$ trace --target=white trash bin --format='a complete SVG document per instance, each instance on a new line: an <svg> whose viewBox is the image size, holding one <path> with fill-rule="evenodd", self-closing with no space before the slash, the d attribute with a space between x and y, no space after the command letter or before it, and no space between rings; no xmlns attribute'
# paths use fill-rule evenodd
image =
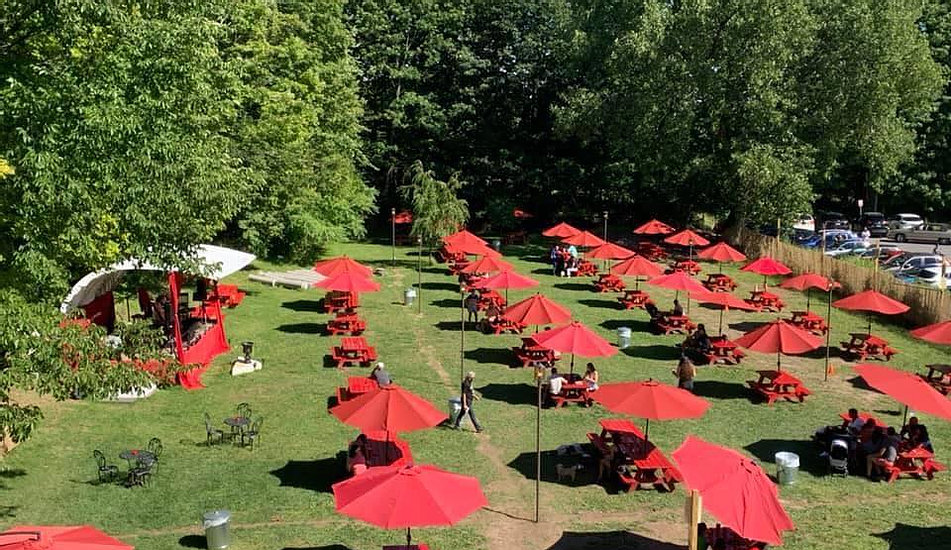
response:
<svg viewBox="0 0 951 550"><path fill-rule="evenodd" d="M407 288L404 293L404 306L408 306L412 305L415 301L417 297L417 293L415 288Z"/></svg>
<svg viewBox="0 0 951 550"><path fill-rule="evenodd" d="M777 452L774 457L776 465L776 476L780 485L790 485L795 483L797 474L800 464L800 460L797 454L789 452Z"/></svg>
<svg viewBox="0 0 951 550"><path fill-rule="evenodd" d="M631 342L632 333L632 329L628 327L619 327L617 330L618 341L618 345L619 349L625 349L629 347Z"/></svg>
<svg viewBox="0 0 951 550"><path fill-rule="evenodd" d="M454 424L458 416L461 412L462 408L462 402L461 397L453 397L448 399L449 415L449 420L450 424Z"/></svg>

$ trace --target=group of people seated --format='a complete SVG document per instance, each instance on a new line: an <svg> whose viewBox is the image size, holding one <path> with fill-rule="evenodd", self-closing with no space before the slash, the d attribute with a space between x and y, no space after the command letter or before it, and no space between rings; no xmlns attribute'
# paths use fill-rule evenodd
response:
<svg viewBox="0 0 951 550"><path fill-rule="evenodd" d="M708 528L706 524L701 522L697 525L698 543L697 548L700 550L726 550L729 548L741 548L745 550L765 550L768 545L764 543L742 538L729 528L718 526L714 528Z"/></svg>
<svg viewBox="0 0 951 550"><path fill-rule="evenodd" d="M705 325L701 323L697 327L692 333L687 336L682 344L682 348L685 354L689 354L693 359L698 359L703 356L705 362L706 355L711 351L712 347L711 339L707 333Z"/></svg>
<svg viewBox="0 0 951 550"><path fill-rule="evenodd" d="M573 245L566 247L561 244L555 244L550 251L550 259L552 266L554 275L562 277L570 277L576 274L580 260L577 248Z"/></svg>
<svg viewBox="0 0 951 550"><path fill-rule="evenodd" d="M542 385L547 388L548 404L551 405L555 404L555 398L563 394L564 388L564 384L579 381L578 374L571 375L567 378L559 372L555 366L547 370L547 377L543 380ZM594 364L589 362L587 363L584 375L579 378L584 384L588 393L596 391L599 388L600 376ZM585 405L589 406L592 404L590 398Z"/></svg>

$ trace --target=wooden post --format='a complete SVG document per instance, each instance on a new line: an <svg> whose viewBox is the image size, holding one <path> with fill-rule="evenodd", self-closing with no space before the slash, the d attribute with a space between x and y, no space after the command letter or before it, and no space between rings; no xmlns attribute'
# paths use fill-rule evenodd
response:
<svg viewBox="0 0 951 550"><path fill-rule="evenodd" d="M396 247L395 236L396 232L395 223L396 209L391 207L391 230L392 260L391 265L395 268L396 252Z"/></svg>
<svg viewBox="0 0 951 550"><path fill-rule="evenodd" d="M687 498L688 532L688 546L689 550L706 550L698 548L698 534L697 527L701 520L701 496L697 490L691 490Z"/></svg>
<svg viewBox="0 0 951 550"><path fill-rule="evenodd" d="M461 295L462 297L461 306L461 333L460 356L460 382L464 381L464 360L466 320L466 295L464 287L460 286Z"/></svg>

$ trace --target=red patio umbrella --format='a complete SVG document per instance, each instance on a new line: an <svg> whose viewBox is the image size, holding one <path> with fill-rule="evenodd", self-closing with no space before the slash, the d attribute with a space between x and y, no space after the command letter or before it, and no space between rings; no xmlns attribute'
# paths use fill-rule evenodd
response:
<svg viewBox="0 0 951 550"><path fill-rule="evenodd" d="M779 501L777 488L757 463L734 450L709 443L691 434L672 455L678 465L688 488L700 492L703 507L721 523L745 538L774 545L782 545L782 531L794 529L794 525Z"/></svg>
<svg viewBox="0 0 951 550"><path fill-rule="evenodd" d="M951 320L926 326L910 331L911 335L917 338L936 344L951 345Z"/></svg>
<svg viewBox="0 0 951 550"><path fill-rule="evenodd" d="M909 407L915 411L919 411L951 421L951 401L917 375L883 366L867 364L862 364L854 367L855 371L862 377L869 386L891 397L906 406L906 414Z"/></svg>
<svg viewBox="0 0 951 550"><path fill-rule="evenodd" d="M843 298L832 303L836 308L852 311L863 311L868 313L868 334L871 335L871 313L877 313L887 315L895 315L907 312L910 307L879 292L874 290L868 290Z"/></svg>
<svg viewBox="0 0 951 550"><path fill-rule="evenodd" d="M330 412L344 423L356 427L365 432L381 430L397 433L429 428L437 425L448 418L447 414L433 406L430 402L395 384L392 384L342 403L332 408Z"/></svg>
<svg viewBox="0 0 951 550"><path fill-rule="evenodd" d="M571 314L568 309L540 294L536 294L506 308L502 316L506 319L526 325L544 325L565 323L571 320Z"/></svg>
<svg viewBox="0 0 951 550"><path fill-rule="evenodd" d="M133 547L105 534L92 526L15 526L0 534L0 549L5 550L133 550Z"/></svg>
<svg viewBox="0 0 951 550"><path fill-rule="evenodd" d="M654 219L632 230L634 234L645 235L665 235L675 232L674 228L658 220Z"/></svg>
<svg viewBox="0 0 951 550"><path fill-rule="evenodd" d="M513 217L517 219L529 219L534 218L534 215L517 207L513 209Z"/></svg>
<svg viewBox="0 0 951 550"><path fill-rule="evenodd" d="M665 243L683 246L698 246L702 247L710 244L708 240L690 229L685 229L663 240Z"/></svg>
<svg viewBox="0 0 951 550"><path fill-rule="evenodd" d="M635 252L621 246L607 242L589 251L586 255L589 258L611 260L630 258L635 255Z"/></svg>
<svg viewBox="0 0 951 550"><path fill-rule="evenodd" d="M606 243L605 241L593 234L587 231L583 231L575 235L562 239L563 243L580 247L595 247Z"/></svg>
<svg viewBox="0 0 951 550"><path fill-rule="evenodd" d="M345 271L316 283L314 286L334 291L351 292L349 293L371 292L380 290L380 285L362 275L352 271Z"/></svg>
<svg viewBox="0 0 951 550"><path fill-rule="evenodd" d="M674 290L676 290L675 299L679 298L679 292L683 291L688 293L687 309L689 313L690 298L690 293L700 293L709 292L703 285L691 277L684 271L676 271L671 274L658 277L648 280L647 283L652 285Z"/></svg>
<svg viewBox="0 0 951 550"><path fill-rule="evenodd" d="M592 393L592 398L610 411L622 414L627 414L646 419L645 440L649 432L649 420L661 420L695 418L703 416L711 404L688 391L651 380L639 382L622 382L601 385L598 390Z"/></svg>
<svg viewBox="0 0 951 550"><path fill-rule="evenodd" d="M781 370L781 355L797 355L816 349L822 345L822 340L814 335L781 319L777 319L747 333L735 340L736 345L761 353L777 353L777 370Z"/></svg>
<svg viewBox="0 0 951 550"><path fill-rule="evenodd" d="M444 243L456 246L471 245L488 245L487 241L464 229L442 238Z"/></svg>
<svg viewBox="0 0 951 550"><path fill-rule="evenodd" d="M348 256L345 255L316 262L313 267L313 270L327 277L333 277L341 273L351 271L367 278L371 277L373 273L370 268L354 260Z"/></svg>
<svg viewBox="0 0 951 550"><path fill-rule="evenodd" d="M718 271L722 273L721 263L726 262L739 262L748 259L745 255L725 242L720 242L699 252L698 258L716 261L718 265Z"/></svg>
<svg viewBox="0 0 951 550"><path fill-rule="evenodd" d="M386 529L407 529L407 548L411 545L411 528L453 525L489 503L480 487L478 479L449 472L430 465L402 466L371 468L362 474L332 485L336 510L340 513Z"/></svg>
<svg viewBox="0 0 951 550"><path fill-rule="evenodd" d="M617 351L611 344L578 321L572 321L570 324L541 332L533 337L536 343L540 346L560 352L572 354L570 368L570 372L573 373L574 355L585 357L600 357L616 355Z"/></svg>
<svg viewBox="0 0 951 550"><path fill-rule="evenodd" d="M706 292L700 293L691 293L691 297L698 302L719 306L720 310L718 334L722 335L723 314L726 309L738 309L748 311L756 310L756 307L737 297L732 294L725 292Z"/></svg>
<svg viewBox="0 0 951 550"><path fill-rule="evenodd" d="M405 224L409 224L413 222L413 216L411 212L407 210L403 210L398 213L394 216L392 216L392 222L399 225Z"/></svg>
<svg viewBox="0 0 951 550"><path fill-rule="evenodd" d="M494 257L499 257L502 255L492 248L485 244L474 242L467 242L461 241L457 243L445 243L444 248L451 253L461 253L465 255L487 256Z"/></svg>
<svg viewBox="0 0 951 550"><path fill-rule="evenodd" d="M503 271L491 277L478 281L472 285L477 288L496 289L505 289L506 293L506 302L508 301L508 297L507 293L508 289L520 289L533 287L539 285L538 281L519 274L511 270Z"/></svg>
<svg viewBox="0 0 951 550"><path fill-rule="evenodd" d="M561 239L571 237L580 233L580 230L564 222L560 222L554 226L543 231L542 235L546 237L553 237Z"/></svg>
<svg viewBox="0 0 951 550"><path fill-rule="evenodd" d="M819 289L824 291L828 291L832 283L829 279L819 274L813 273L804 273L785 280L779 286L782 288L807 292L807 305L806 309L809 310L811 289Z"/></svg>
<svg viewBox="0 0 951 550"><path fill-rule="evenodd" d="M467 265L461 271L468 274L481 273L493 273L511 270L515 267L508 262L497 257L489 256L483 256L482 258Z"/></svg>
<svg viewBox="0 0 951 550"><path fill-rule="evenodd" d="M663 269L656 264L639 255L635 255L611 267L610 273L620 276L631 276L635 277L635 288L638 288L641 276L649 278L659 277L663 275Z"/></svg>
<svg viewBox="0 0 951 550"><path fill-rule="evenodd" d="M764 275L764 288L766 284L766 277L772 275L788 275L792 270L780 262L768 256L763 256L741 268L742 271L751 272Z"/></svg>

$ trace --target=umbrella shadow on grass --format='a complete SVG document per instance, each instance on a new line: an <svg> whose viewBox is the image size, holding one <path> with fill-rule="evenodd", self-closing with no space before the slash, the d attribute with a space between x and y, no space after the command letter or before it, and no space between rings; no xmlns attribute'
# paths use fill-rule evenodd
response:
<svg viewBox="0 0 951 550"><path fill-rule="evenodd" d="M541 455L541 482L576 487L596 484L597 472L597 462L593 456L586 458L576 455L567 455L559 456L556 450L542 450ZM536 456L535 451L521 453L507 465L534 482L536 474ZM559 481L556 469L557 464L565 466L581 465L581 469L575 472L575 479L565 478ZM617 494L617 489L613 487L607 490L612 494ZM591 452L584 444L581 448L587 452Z"/></svg>
<svg viewBox="0 0 951 550"><path fill-rule="evenodd" d="M326 334L325 325L323 324L308 322L302 323L294 323L279 325L276 330L280 332L292 334Z"/></svg>
<svg viewBox="0 0 951 550"><path fill-rule="evenodd" d="M872 392L882 394L882 393L868 385L864 379L860 376L857 375L853 377L846 380L847 382L855 388Z"/></svg>
<svg viewBox="0 0 951 550"><path fill-rule="evenodd" d="M896 523L894 528L890 531L871 535L889 542L889 550L951 550L951 527L945 526L921 527L900 523Z"/></svg>
<svg viewBox="0 0 951 550"><path fill-rule="evenodd" d="M495 401L499 401L514 405L537 405L537 388L531 385L522 383L516 384L510 384L490 383L480 388L476 388L483 397Z"/></svg>
<svg viewBox="0 0 951 550"><path fill-rule="evenodd" d="M507 366L512 366L513 354L509 348L487 348L481 347L476 349L466 350L464 355L467 360L472 360L480 364L495 364Z"/></svg>
<svg viewBox="0 0 951 550"><path fill-rule="evenodd" d="M434 324L433 326L438 329L444 331L448 331L459 332L461 329L462 322L457 320L458 321L441 321ZM467 323L466 327L467 331L476 331L476 323Z"/></svg>
<svg viewBox="0 0 951 550"><path fill-rule="evenodd" d="M443 298L445 299L434 300L428 303L433 306L444 308L450 308L461 309L461 299L451 299Z"/></svg>
<svg viewBox="0 0 951 550"><path fill-rule="evenodd" d="M331 485L345 478L344 468L346 452L341 450L336 456L315 460L290 460L280 468L270 471L271 475L279 479L281 487L290 487L327 493L331 492Z"/></svg>
<svg viewBox="0 0 951 550"><path fill-rule="evenodd" d="M594 288L590 282L588 283L563 283L553 284L554 288L562 290L575 290L590 291Z"/></svg>
<svg viewBox="0 0 951 550"><path fill-rule="evenodd" d="M559 540L546 550L598 550L602 549L625 550L682 550L685 546L649 538L641 535L624 531L598 532L571 532L565 531Z"/></svg>
<svg viewBox="0 0 951 550"><path fill-rule="evenodd" d="M582 299L577 302L588 307L599 309L608 309L619 310L624 308L617 300L610 301L603 299L598 300L594 299Z"/></svg>
<svg viewBox="0 0 951 550"><path fill-rule="evenodd" d="M452 291L458 293L461 286L457 283L439 282L423 282L421 286L423 290L446 291Z"/></svg>
<svg viewBox="0 0 951 550"><path fill-rule="evenodd" d="M633 345L623 350L624 354L631 357L646 359L666 361L677 361L681 355L681 350L679 346L671 345L656 344L652 345Z"/></svg>
<svg viewBox="0 0 951 550"><path fill-rule="evenodd" d="M280 550L351 550L350 547L338 544L331 544L333 545L328 545L316 547L285 547Z"/></svg>
<svg viewBox="0 0 951 550"><path fill-rule="evenodd" d="M775 317L764 315L761 321L747 321L732 323L728 323L727 325L730 329L744 333L754 330L775 319Z"/></svg>
<svg viewBox="0 0 951 550"><path fill-rule="evenodd" d="M281 304L281 307L298 312L316 312L323 313L321 306L321 300L312 300L298 299L300 300L286 301Z"/></svg>
<svg viewBox="0 0 951 550"><path fill-rule="evenodd" d="M179 547L190 548L204 549L208 547L207 544L206 537L202 535L187 535L180 538L178 541Z"/></svg>
<svg viewBox="0 0 951 550"><path fill-rule="evenodd" d="M712 380L695 380L693 392L696 396L713 399L750 399L751 393L746 386L736 383L730 383Z"/></svg>
<svg viewBox="0 0 951 550"><path fill-rule="evenodd" d="M773 478L775 473L775 453L780 452L792 452L799 456L800 464L799 469L816 477L827 475L827 461L819 456L819 450L813 441L807 440L763 439L743 447L759 461L764 470Z"/></svg>
<svg viewBox="0 0 951 550"><path fill-rule="evenodd" d="M598 325L610 331L615 331L619 328L626 327L631 329L635 333L646 333L651 331L650 322L646 320L630 319L625 319L621 320L605 320Z"/></svg>

